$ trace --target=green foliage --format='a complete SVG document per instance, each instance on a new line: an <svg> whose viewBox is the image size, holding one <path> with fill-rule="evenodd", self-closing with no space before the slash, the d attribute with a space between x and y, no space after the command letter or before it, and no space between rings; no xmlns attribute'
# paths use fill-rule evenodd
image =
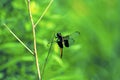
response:
<svg viewBox="0 0 120 80"><path fill-rule="evenodd" d="M54 0L51 6L41 21L36 28L37 47L39 58L40 69L43 69L43 65L49 48L47 45L53 33L60 32L64 35L69 34L75 31L80 31L80 36L73 45L69 48L64 48L63 58L60 60L60 52L59 47L55 44L53 44L47 64L43 77L43 80L120 80L120 48L120 35L119 37L120 31L120 27L119 23L120 21L119 17L120 11L119 9L120 5L120 0L71 0ZM28 12L26 0L1 0L0 5L0 80L36 80L37 76L34 56L33 56L19 43L3 25L5 22L13 32L33 51L33 42L32 29ZM34 21L36 22L45 9L49 2L49 0L31 0L31 6Z"/></svg>

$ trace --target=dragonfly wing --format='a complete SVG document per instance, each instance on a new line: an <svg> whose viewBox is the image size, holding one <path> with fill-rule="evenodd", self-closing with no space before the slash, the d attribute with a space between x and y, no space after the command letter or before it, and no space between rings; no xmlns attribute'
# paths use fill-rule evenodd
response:
<svg viewBox="0 0 120 80"><path fill-rule="evenodd" d="M72 34L70 34L69 38L73 38L73 39L77 38L80 34L80 32L78 31L73 32Z"/></svg>
<svg viewBox="0 0 120 80"><path fill-rule="evenodd" d="M79 31L76 31L71 34L63 37L65 46L68 47L72 45L73 45L73 44L78 37L79 37L80 33Z"/></svg>
<svg viewBox="0 0 120 80"><path fill-rule="evenodd" d="M69 35L64 36L63 38L64 40L75 39L79 37L80 33L79 31L76 31L74 32Z"/></svg>
<svg viewBox="0 0 120 80"><path fill-rule="evenodd" d="M69 40L69 44L72 45L73 45L73 44L78 37L79 39L80 32L78 31L73 32L71 35L70 33Z"/></svg>
<svg viewBox="0 0 120 80"><path fill-rule="evenodd" d="M64 38L64 42L63 40L65 46L68 47L72 45L75 41L72 37L68 36L62 37Z"/></svg>
<svg viewBox="0 0 120 80"><path fill-rule="evenodd" d="M70 38L69 41L69 46L73 45L75 41L73 38Z"/></svg>
<svg viewBox="0 0 120 80"><path fill-rule="evenodd" d="M69 35L66 36L65 37L64 35L63 40L65 47L69 47Z"/></svg>
<svg viewBox="0 0 120 80"><path fill-rule="evenodd" d="M64 45L67 47L69 47L69 41L68 40L64 40Z"/></svg>
<svg viewBox="0 0 120 80"><path fill-rule="evenodd" d="M69 39L69 35L65 36L64 35L63 40L68 40Z"/></svg>

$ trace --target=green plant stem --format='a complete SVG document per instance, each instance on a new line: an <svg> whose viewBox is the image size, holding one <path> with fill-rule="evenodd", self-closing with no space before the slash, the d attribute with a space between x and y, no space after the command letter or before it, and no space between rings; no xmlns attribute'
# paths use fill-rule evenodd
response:
<svg viewBox="0 0 120 80"><path fill-rule="evenodd" d="M33 34L34 44L34 50L36 63L37 73L38 71L38 76L39 80L41 80L41 77L39 65L38 57L36 44L36 39L35 26L33 21L32 14L30 8L31 10L30 5L30 0L28 0L28 7L30 18L32 25Z"/></svg>
<svg viewBox="0 0 120 80"><path fill-rule="evenodd" d="M45 70L46 64L47 64L50 53L50 52L52 48L53 41L55 36L55 33L54 33L51 38L50 47L48 51L48 53L44 63L41 75L43 77L44 72Z"/></svg>

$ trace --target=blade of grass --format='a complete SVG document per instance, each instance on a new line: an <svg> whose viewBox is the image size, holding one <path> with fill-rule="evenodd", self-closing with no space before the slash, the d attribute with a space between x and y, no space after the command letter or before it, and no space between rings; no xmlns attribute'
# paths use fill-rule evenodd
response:
<svg viewBox="0 0 120 80"><path fill-rule="evenodd" d="M16 33L12 33L14 32L5 24L3 24L14 37L26 48L33 56L35 54L31 51L32 50L28 48L22 41L22 40L19 39L15 34Z"/></svg>
<svg viewBox="0 0 120 80"><path fill-rule="evenodd" d="M53 2L53 0L50 0L49 4L48 5L45 9L41 16L39 18L37 22L36 22L34 27L38 26L37 25L41 20L45 14L46 13Z"/></svg>

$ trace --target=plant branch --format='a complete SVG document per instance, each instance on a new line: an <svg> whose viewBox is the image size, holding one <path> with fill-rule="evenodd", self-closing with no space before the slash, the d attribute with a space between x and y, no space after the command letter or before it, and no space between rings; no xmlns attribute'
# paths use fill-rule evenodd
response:
<svg viewBox="0 0 120 80"><path fill-rule="evenodd" d="M38 26L37 25L41 20L45 14L47 12L53 1L54 0L50 0L49 4L48 5L45 9L41 16L39 18L37 22L36 22L34 27Z"/></svg>
<svg viewBox="0 0 120 80"><path fill-rule="evenodd" d="M36 62L36 64L38 75L39 80L41 80L41 77L39 65L38 57L36 44L36 38L35 27L32 16L30 5L30 0L28 0L28 7L30 18L32 25L33 34L34 44L34 50Z"/></svg>
<svg viewBox="0 0 120 80"><path fill-rule="evenodd" d="M16 34L12 32L14 31L11 31L9 27L5 24L3 24L9 31L21 44L33 55L35 54L31 51L32 50L28 48L22 41L23 40L21 40L15 35Z"/></svg>

